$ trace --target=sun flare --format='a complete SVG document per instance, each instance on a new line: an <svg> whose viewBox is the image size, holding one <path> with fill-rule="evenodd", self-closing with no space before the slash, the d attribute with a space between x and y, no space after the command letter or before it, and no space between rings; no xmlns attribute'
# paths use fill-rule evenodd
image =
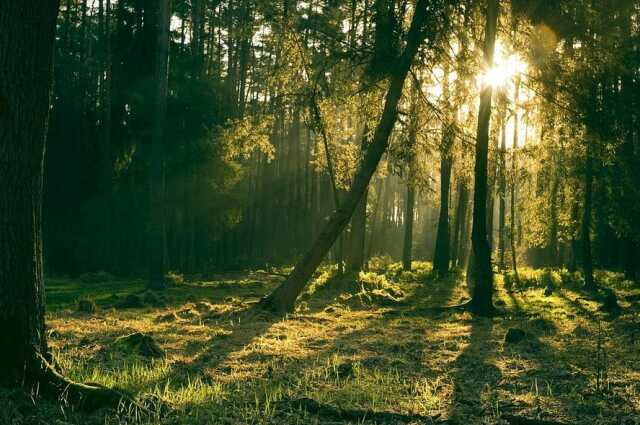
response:
<svg viewBox="0 0 640 425"><path fill-rule="evenodd" d="M526 72L527 68L527 64L517 54L506 54L501 44L497 41L494 56L494 63L492 67L486 70L479 76L480 82L483 87L489 85L495 88L501 87L507 84L517 75Z"/></svg>

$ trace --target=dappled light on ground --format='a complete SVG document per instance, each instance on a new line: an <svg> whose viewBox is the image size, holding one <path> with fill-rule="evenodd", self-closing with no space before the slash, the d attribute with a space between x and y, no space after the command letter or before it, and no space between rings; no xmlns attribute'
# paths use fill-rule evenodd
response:
<svg viewBox="0 0 640 425"><path fill-rule="evenodd" d="M145 297L142 284L134 282L111 282L115 296L86 284L76 295L97 301L96 313L79 313L72 295L78 283L58 280L49 284L49 298L55 307L48 315L50 343L62 369L72 378L136 391L142 400L155 400L147 412L132 421L131 412L97 413L93 418L96 423L284 423L333 423L320 412L307 412L293 401L308 398L320 404L355 411L398 413L408 418L428 417L435 423L495 423L511 415L573 423L631 423L640 407L638 349L638 305L624 300L640 292L613 275L601 276L618 294L626 312L613 323L599 308L600 303L581 294L577 283L554 276L556 289L547 297L543 286L524 272L521 285L507 292L500 284L497 296L498 314L492 318L473 318L468 312L440 307L457 305L468 299L463 275L439 280L432 277L430 263L414 263L414 271L409 273L392 264L364 273L339 276L333 268L321 269L296 312L287 316L273 316L254 308L259 298L283 279L278 274L256 273L177 285L168 290L161 305L144 304L143 308L119 308L117 300L132 293ZM165 358L151 358L113 343L117 338L137 332L150 336L165 353ZM521 342L506 342L504 336L510 328L525 331Z"/></svg>

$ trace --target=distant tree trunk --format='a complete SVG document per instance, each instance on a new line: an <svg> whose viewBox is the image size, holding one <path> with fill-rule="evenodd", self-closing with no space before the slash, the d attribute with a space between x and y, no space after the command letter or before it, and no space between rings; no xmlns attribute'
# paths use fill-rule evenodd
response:
<svg viewBox="0 0 640 425"><path fill-rule="evenodd" d="M560 179L557 172L554 172L550 196L551 196L550 215L550 223L548 245L548 264L553 267L558 265L558 194L560 183Z"/></svg>
<svg viewBox="0 0 640 425"><path fill-rule="evenodd" d="M591 243L590 233L591 229L593 177L593 160L591 150L590 141L588 142L585 169L585 178L584 201L582 228L583 270L585 282L585 288L593 291L596 287L593 275L593 269Z"/></svg>
<svg viewBox="0 0 640 425"><path fill-rule="evenodd" d="M406 196L404 222L404 233L402 257L403 267L404 271L410 271L412 266L413 229L414 225L415 195L416 194L415 183L416 144L418 125L418 112L417 108L419 84L417 81L412 81L411 87L410 114L410 121L408 129L408 138L409 158Z"/></svg>
<svg viewBox="0 0 640 425"><path fill-rule="evenodd" d="M631 237L625 237L623 241L624 245L624 271L625 279L633 281L636 281L637 277L636 275L637 271L637 264L636 259L637 245Z"/></svg>
<svg viewBox="0 0 640 425"><path fill-rule="evenodd" d="M112 107L111 91L112 83L112 59L111 36L111 0L106 0L106 8L103 19L102 35L105 40L105 48L103 65L104 69L104 78L101 83L102 113L102 124L101 128L102 134L102 177L101 182L104 201L104 212L103 247L104 262L113 267L112 248L113 237L112 232L113 210L112 182L113 172L111 145ZM103 6L102 0L100 6L101 10Z"/></svg>
<svg viewBox="0 0 640 425"><path fill-rule="evenodd" d="M498 244L499 266L500 270L505 270L505 232L506 210L506 116L503 114L501 125L501 143L499 153L499 183L498 187L499 195L499 217ZM506 108L504 108L505 114L506 112Z"/></svg>
<svg viewBox="0 0 640 425"><path fill-rule="evenodd" d="M365 234L366 234L366 212L368 193L368 186L356 208L351 221L351 235L349 239L350 246L349 253L346 260L348 270L355 271L362 270L364 262Z"/></svg>
<svg viewBox="0 0 640 425"><path fill-rule="evenodd" d="M155 67L155 87L153 103L153 118L151 142L150 203L151 210L150 215L151 219L150 230L150 272L149 289L164 289L166 285L165 278L165 247L166 241L165 218L165 173L164 162L165 126L167 102L168 70L168 57L170 6L170 0L158 0L156 12Z"/></svg>
<svg viewBox="0 0 640 425"><path fill-rule="evenodd" d="M510 243L511 249L512 265L515 277L515 281L519 283L519 276L517 266L516 237L516 191L518 178L517 159L517 151L519 144L519 126L518 105L520 82L520 78L518 75L515 82L514 109L514 125L512 161L512 173L510 209Z"/></svg>
<svg viewBox="0 0 640 425"><path fill-rule="evenodd" d="M294 269L284 282L262 301L262 306L266 309L279 312L289 312L293 310L297 298L320 263L347 224L354 211L364 194L382 156L388 145L389 137L397 119L397 107L402 94L405 79L423 37L422 25L426 17L426 0L418 0L410 28L408 33L406 46L391 76L390 84L388 88L383 111L372 141L359 167L350 190L339 208L334 211L310 249L297 264Z"/></svg>
<svg viewBox="0 0 640 425"><path fill-rule="evenodd" d="M383 212L385 204L385 197L387 196L388 188L388 176L384 184L382 179L379 178L376 190L376 200L373 213L372 212L371 234L367 248L365 259L367 263L372 255L375 244L378 239L378 226L382 223Z"/></svg>
<svg viewBox="0 0 640 425"><path fill-rule="evenodd" d="M407 184L404 224L405 224L403 246L402 263L403 261L403 270L407 271L411 271L412 256L413 234L414 215L415 203L415 186L412 181Z"/></svg>
<svg viewBox="0 0 640 425"><path fill-rule="evenodd" d="M492 88L489 83L482 89L480 101L476 142L474 200L472 236L472 244L474 255L473 279L474 283L471 300L469 306L473 312L484 315L488 314L494 309L492 301L493 293L493 277L486 225L488 156L489 128L491 112L492 94ZM499 0L487 0L487 17L485 30L484 53L484 61L486 66L491 67L493 63L497 22L499 11Z"/></svg>
<svg viewBox="0 0 640 425"><path fill-rule="evenodd" d="M579 243L575 234L572 234L570 242L570 257L567 265L568 271L574 273L577 269L577 259L578 255ZM578 223L578 218L579 214L578 209L578 203L579 202L575 201L572 207L572 212L571 214L573 223Z"/></svg>
<svg viewBox="0 0 640 425"><path fill-rule="evenodd" d="M451 257L453 266L457 267L461 265L461 258L463 253L462 244L464 240L464 229L466 225L467 205L468 201L468 191L464 181L460 180L457 186L458 200L457 202L456 213L454 228L454 234Z"/></svg>

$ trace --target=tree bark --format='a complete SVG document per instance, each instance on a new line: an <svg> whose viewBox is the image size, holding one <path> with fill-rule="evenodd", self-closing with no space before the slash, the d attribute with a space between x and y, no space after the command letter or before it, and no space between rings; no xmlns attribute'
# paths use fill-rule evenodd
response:
<svg viewBox="0 0 640 425"><path fill-rule="evenodd" d="M310 278L346 225L364 194L379 162L389 143L389 137L397 119L397 107L401 97L406 76L424 36L422 27L426 18L426 0L419 0L416 9L407 38L407 45L394 70L386 96L384 108L381 117L374 134L373 140L360 164L352 185L347 195L339 208L334 211L310 249L296 265L294 269L284 282L262 301L263 308L277 312L288 312L293 311L296 299L302 291Z"/></svg>
<svg viewBox="0 0 640 425"><path fill-rule="evenodd" d="M44 322L45 301L43 279L42 236L42 198L44 150L49 113L49 105L52 82L53 47L58 1L45 1L38 4L23 0L0 2L0 185L0 297L0 374L0 385L16 386L39 371L38 355L44 355L47 351Z"/></svg>
<svg viewBox="0 0 640 425"><path fill-rule="evenodd" d="M475 156L475 167L474 176L475 180L472 237L472 244L474 256L473 267L473 284L472 298L469 304L470 310L477 314L488 315L494 309L492 300L493 294L493 277L486 225L488 157L489 127L491 114L492 88L489 84L482 89L479 109ZM485 64L489 69L493 64L497 22L499 11L499 0L488 0L487 15L484 45L484 58Z"/></svg>
<svg viewBox="0 0 640 425"><path fill-rule="evenodd" d="M0 366L0 386L14 388L27 385L58 398L64 392L71 403L92 407L107 405L115 406L123 396L119 392L100 387L74 383L57 373L44 358L49 357L44 323L45 297L43 279L42 233L42 208L43 168L52 81L53 47L59 0L49 0L35 4L29 1L0 2L0 188L0 251Z"/></svg>
<svg viewBox="0 0 640 425"><path fill-rule="evenodd" d="M166 288L165 277L165 247L166 241L165 218L165 178L164 155L165 148L164 125L166 118L168 79L168 59L170 0L158 0L156 8L155 68L155 86L153 104L153 117L151 141L150 204L151 209L150 214L150 272L149 289L162 289Z"/></svg>

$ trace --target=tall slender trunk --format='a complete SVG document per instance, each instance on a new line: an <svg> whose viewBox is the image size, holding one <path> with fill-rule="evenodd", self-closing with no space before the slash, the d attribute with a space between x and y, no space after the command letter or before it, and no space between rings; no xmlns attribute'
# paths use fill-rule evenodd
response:
<svg viewBox="0 0 640 425"><path fill-rule="evenodd" d="M505 233L506 211L506 115L506 107L504 107L504 116L502 113L501 130L501 142L499 152L499 186L498 184L499 206L498 252L499 258L498 262L500 270L505 270Z"/></svg>
<svg viewBox="0 0 640 425"><path fill-rule="evenodd" d="M415 185L412 181L407 184L406 197L405 214L404 219L405 223L404 234L402 260L403 266L403 270L407 271L411 271L413 236L414 219L415 199Z"/></svg>
<svg viewBox="0 0 640 425"><path fill-rule="evenodd" d="M492 99L492 87L488 84L482 89L480 101L476 142L474 180L475 178L472 238L472 243L474 255L473 280L474 284L469 308L474 312L480 314L488 314L494 309L492 300L493 294L493 277L486 225L488 154L489 129ZM487 17L485 30L484 51L484 61L486 66L490 68L493 64L497 23L499 11L499 0L487 0Z"/></svg>
<svg viewBox="0 0 640 425"><path fill-rule="evenodd" d="M153 103L153 119L151 141L150 203L151 211L150 236L149 240L150 246L150 264L149 287L153 289L163 289L166 285L164 277L166 264L165 251L166 240L165 217L165 187L164 146L165 142L164 127L166 116L168 81L168 59L170 0L159 0L157 4L155 50L155 87Z"/></svg>
<svg viewBox="0 0 640 425"><path fill-rule="evenodd" d="M593 179L593 159L591 149L591 141L588 141L585 168L585 173L584 206L583 210L582 231L583 269L585 284L585 288L591 290L595 289L596 287L593 275L593 267L592 258L591 239L590 235L591 229L592 203Z"/></svg>
<svg viewBox="0 0 640 425"><path fill-rule="evenodd" d="M357 205L362 198L368 186L370 180L379 162L389 143L389 137L397 119L397 107L402 94L404 84L407 74L423 38L422 26L425 20L427 11L425 0L418 0L415 13L408 33L406 46L391 77L382 114L374 134L373 139L362 160L351 187L341 206L333 213L308 252L296 265L294 269L284 282L262 301L263 307L273 311L284 312L292 311L297 298L320 263L347 224Z"/></svg>
<svg viewBox="0 0 640 425"><path fill-rule="evenodd" d="M463 250L461 246L464 236L464 228L466 225L465 221L466 217L466 209L468 201L468 193L466 185L463 180L460 180L457 185L457 191L458 197L456 209L456 213L454 227L454 234L451 253L452 267L460 267Z"/></svg>
<svg viewBox="0 0 640 425"><path fill-rule="evenodd" d="M518 105L520 81L520 77L517 77L515 84L514 107L514 125L512 161L512 178L510 192L511 197L510 204L510 240L512 264L516 282L519 282L519 276L517 266L516 235L516 193L518 177L517 158L517 151L519 144L519 126Z"/></svg>

